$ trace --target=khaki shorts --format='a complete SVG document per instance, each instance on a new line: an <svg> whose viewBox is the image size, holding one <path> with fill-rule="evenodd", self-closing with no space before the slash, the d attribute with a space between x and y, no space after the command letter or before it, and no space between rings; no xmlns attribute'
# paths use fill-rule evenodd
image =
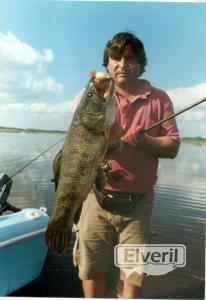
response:
<svg viewBox="0 0 206 300"><path fill-rule="evenodd" d="M78 224L76 227L76 238L73 255L74 263L79 269L79 276L81 280L95 279L98 274L107 273L114 262L114 246L117 244L145 244L150 242L150 228L152 209L152 202L139 202L132 212L125 215L115 215L101 208L96 199L94 194L90 193L83 205L81 216ZM142 286L143 276L135 272L133 273L126 280L124 271L120 270L120 279L125 280L134 285L138 286Z"/></svg>

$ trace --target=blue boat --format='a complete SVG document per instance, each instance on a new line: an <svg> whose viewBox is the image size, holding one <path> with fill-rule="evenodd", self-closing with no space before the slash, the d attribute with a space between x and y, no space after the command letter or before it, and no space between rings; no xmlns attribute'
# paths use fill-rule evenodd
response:
<svg viewBox="0 0 206 300"><path fill-rule="evenodd" d="M4 296L8 295L34 280L40 275L47 255L47 247L44 241L44 235L48 222L48 215L45 208L35 209L37 208L26 208L14 213L4 215L0 216L0 296Z"/></svg>

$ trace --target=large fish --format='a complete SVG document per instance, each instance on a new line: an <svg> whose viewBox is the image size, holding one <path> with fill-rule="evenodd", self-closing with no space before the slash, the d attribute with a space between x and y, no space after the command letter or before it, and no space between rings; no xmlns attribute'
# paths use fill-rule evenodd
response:
<svg viewBox="0 0 206 300"><path fill-rule="evenodd" d="M112 79L108 79L107 89L103 97L102 90L98 92L92 80L89 81L81 100L75 112L62 149L58 184L56 192L56 197L51 217L46 232L45 239L48 246L49 250L55 254L61 254L67 248L74 219L75 214L79 210L96 180L98 183L97 175L101 175L101 168L107 148L107 142L109 133L115 117L114 83Z"/></svg>

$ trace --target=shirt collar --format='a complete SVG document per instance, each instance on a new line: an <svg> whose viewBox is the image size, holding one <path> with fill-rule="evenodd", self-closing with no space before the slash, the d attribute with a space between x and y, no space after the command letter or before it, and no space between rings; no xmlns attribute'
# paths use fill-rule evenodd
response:
<svg viewBox="0 0 206 300"><path fill-rule="evenodd" d="M142 79L140 80L144 83L144 87L141 93L137 95L135 99L130 103L132 103L139 99L143 99L144 100L148 98L148 97L151 93L151 87L152 89L150 82L144 79ZM116 95L120 95L119 96L123 97L122 95L117 92Z"/></svg>
<svg viewBox="0 0 206 300"><path fill-rule="evenodd" d="M137 95L136 99L134 101L138 99L147 99L148 97L151 93L151 86L150 82L144 79L141 79L141 80L144 84L144 88L142 92L141 93Z"/></svg>

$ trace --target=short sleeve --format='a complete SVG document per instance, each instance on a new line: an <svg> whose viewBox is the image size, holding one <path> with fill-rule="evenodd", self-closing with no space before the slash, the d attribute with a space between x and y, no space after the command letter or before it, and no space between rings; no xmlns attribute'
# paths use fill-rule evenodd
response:
<svg viewBox="0 0 206 300"><path fill-rule="evenodd" d="M173 138L177 140L179 140L179 132L177 126L177 124L175 118L173 118L163 123L162 124L160 130L160 136L170 136ZM173 105L171 100L168 95L164 92L162 92L161 107L162 105L162 119L164 119L168 117L174 113Z"/></svg>

